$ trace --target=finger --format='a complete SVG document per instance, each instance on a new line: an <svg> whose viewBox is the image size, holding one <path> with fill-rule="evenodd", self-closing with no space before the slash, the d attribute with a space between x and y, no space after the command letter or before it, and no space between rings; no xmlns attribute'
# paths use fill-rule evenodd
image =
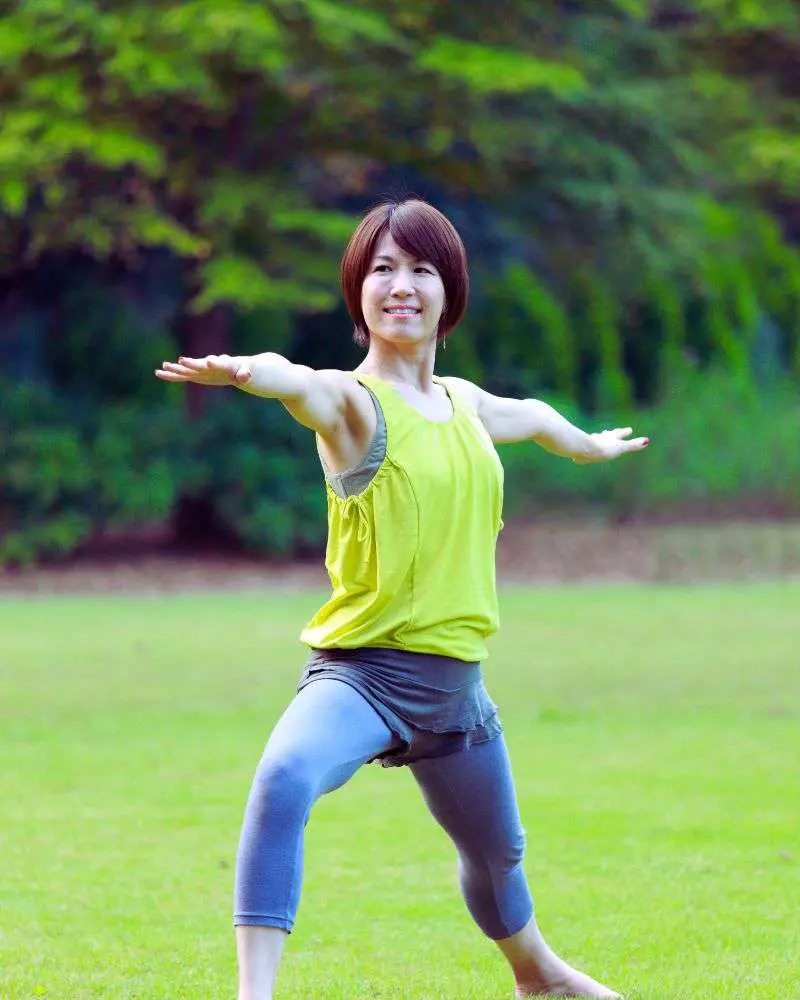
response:
<svg viewBox="0 0 800 1000"><path fill-rule="evenodd" d="M232 366L232 358L228 355L211 355L206 358L207 366L210 370L218 370L229 371Z"/></svg>
<svg viewBox="0 0 800 1000"><path fill-rule="evenodd" d="M180 365L193 371L202 371L207 369L207 358L198 359L180 356L177 361Z"/></svg>
<svg viewBox="0 0 800 1000"><path fill-rule="evenodd" d="M181 364L166 361L162 363L162 369L166 371L170 371L174 373L189 376L196 374L195 370Z"/></svg>
<svg viewBox="0 0 800 1000"><path fill-rule="evenodd" d="M620 439L627 438L633 432L633 428L629 427L625 428L615 428L612 432L616 437Z"/></svg>
<svg viewBox="0 0 800 1000"><path fill-rule="evenodd" d="M644 437L640 437L624 442L627 450L632 451L645 449L649 444L651 439Z"/></svg>
<svg viewBox="0 0 800 1000"><path fill-rule="evenodd" d="M155 372L156 377L164 381L173 382L181 382L188 381L188 377L184 375L160 369L156 369Z"/></svg>
<svg viewBox="0 0 800 1000"><path fill-rule="evenodd" d="M249 381L252 375L251 369L247 366L241 366L236 372L234 378L236 383L240 384L244 384Z"/></svg>

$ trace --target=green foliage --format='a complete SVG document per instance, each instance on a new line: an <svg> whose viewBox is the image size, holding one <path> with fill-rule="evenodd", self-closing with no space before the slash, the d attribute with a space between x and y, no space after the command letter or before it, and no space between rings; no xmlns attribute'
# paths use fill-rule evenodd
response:
<svg viewBox="0 0 800 1000"><path fill-rule="evenodd" d="M796 193L800 184L800 139L775 128L755 129L736 138L748 155L741 168L744 179L748 181L758 181L771 180L791 197Z"/></svg>
<svg viewBox="0 0 800 1000"><path fill-rule="evenodd" d="M0 447L8 457L0 490L0 565L68 556L94 535L166 522L177 496L213 500L225 525L250 551L276 555L323 550L326 531L324 482L312 437L277 404L234 392L216 393L202 419L189 425L181 420L177 393L156 406L120 405L81 413L40 388L23 385L3 390L0 414ZM636 433L650 436L653 445L643 455L597 466L578 466L528 443L499 448L506 471L506 516L554 512L590 512L618 518L659 518L718 513L800 514L800 426L794 389L782 380L759 392L734 370L693 368L684 362L665 374L665 398L659 406L637 413L626 410L589 419L566 397L546 396L568 418L590 430L632 424Z"/></svg>
<svg viewBox="0 0 800 1000"><path fill-rule="evenodd" d="M561 511L600 511L617 518L672 518L734 514L770 516L800 514L800 420L794 387L784 380L760 391L733 369L693 367L684 361L664 375L664 400L657 406L635 413L609 411L589 420L563 400L551 400L568 417L587 429L633 425L635 434L651 437L651 447L642 455L596 466L580 466L554 458L530 445L503 446L500 450L506 470L506 505L508 514Z"/></svg>
<svg viewBox="0 0 800 1000"><path fill-rule="evenodd" d="M726 0L701 0L696 5L711 22L717 30L739 36L746 32L775 31L780 32L796 40L800 38L796 6L792 0L740 0L733 2Z"/></svg>
<svg viewBox="0 0 800 1000"><path fill-rule="evenodd" d="M88 450L79 433L69 426L67 409L59 404L45 388L29 385L16 386L2 385L2 409L0 413L0 452L3 456L3 473L0 479L0 563L29 563L42 556L59 556L71 552L91 532L91 521L84 512L91 498L92 480Z"/></svg>
<svg viewBox="0 0 800 1000"><path fill-rule="evenodd" d="M24 565L44 559L59 559L70 555L95 534L113 529L157 523L166 519L177 495L181 471L173 459L180 454L181 429L174 407L163 403L158 410L122 405L87 411L56 397L42 385L4 383L0 408L0 452L5 456L0 488L0 564Z"/></svg>
<svg viewBox="0 0 800 1000"><path fill-rule="evenodd" d="M630 405L631 399L630 387L624 368L622 353L623 348L616 300L598 280L594 272L588 271L581 275L580 300L579 307L585 327L586 341L594 341L597 358L597 368L591 389L592 409L598 409L602 412L618 411Z"/></svg>
<svg viewBox="0 0 800 1000"><path fill-rule="evenodd" d="M494 308L501 308L501 302L516 308L520 312L518 324L527 328L530 350L520 359L525 366L540 371L543 383L570 397L574 397L578 374L574 335L567 312L540 278L531 269L520 263L514 263L507 268L497 283L498 300ZM510 341L518 340L511 331Z"/></svg>
<svg viewBox="0 0 800 1000"><path fill-rule="evenodd" d="M457 39L443 36L436 39L433 45L420 55L418 62L421 67L464 82L470 90L480 94L515 93L543 90L560 96L569 95L587 87L587 81L579 70L572 66L533 57L528 53L461 41Z"/></svg>
<svg viewBox="0 0 800 1000"><path fill-rule="evenodd" d="M292 419L278 403L257 399L235 391L215 395L201 422L192 428L190 452L192 456L185 483L185 495L192 497L214 497L216 510L251 551L285 555L324 545L326 500L322 474L311 434Z"/></svg>
<svg viewBox="0 0 800 1000"><path fill-rule="evenodd" d="M0 450L5 456L4 474L0 483L0 564L24 565L42 560L66 558L92 538L127 529L139 529L166 522L178 496L218 499L217 512L230 530L252 551L283 555L323 545L325 534L325 490L312 436L278 406L235 392L217 393L203 420L188 425L181 417L181 395L162 395L157 406L130 403L85 408L56 398L44 386L4 384L0 404Z"/></svg>
<svg viewBox="0 0 800 1000"><path fill-rule="evenodd" d="M301 14L308 25L319 33L319 39L325 48L351 56L361 45L370 44L392 49L409 51L409 39L395 29L386 17L383 4L376 10L368 10L368 4L342 3L335 0L275 0L276 4L283 9L288 18Z"/></svg>
<svg viewBox="0 0 800 1000"><path fill-rule="evenodd" d="M2 436L3 451L7 457L0 496L3 530L0 540L0 563L27 564L43 557L56 557L70 554L92 531L91 519L82 511L91 497L92 484L87 451L78 435L68 429L52 427L27 429L14 435L13 441L5 428Z"/></svg>
<svg viewBox="0 0 800 1000"><path fill-rule="evenodd" d="M784 409L751 404L758 356L800 378L800 255L792 242L798 175L796 59L800 37L794 2L675 4L670 18L643 0L558 4L509 0L499 18L494 5L431 0L424 5L363 0L209 0L103 3L98 0L23 0L0 11L0 213L0 275L13 287L41 261L95 255L132 275L150 249L163 247L184 263L171 294L187 313L180 334L209 350L228 350L225 322L204 325L204 313L221 304L239 311L234 324L247 350L290 349L294 316L330 312L336 299L337 257L360 208L398 181L407 190L419 185L453 207L473 258L476 293L465 325L449 343L447 368L508 395L556 395L590 414L629 413L633 404L651 403L655 422L677 396L659 396L688 351L709 371L679 398L713 407L704 393L721 364L745 395L732 397L754 420L785 419ZM141 414L178 413L149 375L156 358L173 354L167 314L145 326L117 277L95 296L80 283L60 300L58 336L42 345L43 366L73 401L58 420L30 419L12 454L39 464L30 481L18 478L5 507L15 530L35 530L19 513L28 501L36 526L65 525L30 551L65 551L91 531L158 513L187 483L224 505L224 516L248 543L286 552L312 536L319 473L282 415L271 432L299 468L271 478L246 444L275 409L237 400L217 415L237 443L218 460L224 483L175 457L201 461L196 446L161 437L151 459L137 451ZM666 470L632 494L634 480L602 470L577 470L539 454L533 462L545 496L598 499L620 511L673 500ZM103 470L104 480L52 486L71 453L75 465ZM302 342L306 363L338 363L316 328ZM281 484L289 482L296 497L316 496L307 511L291 511ZM686 475L714 498L724 489L690 468ZM211 454L219 447L210 424L195 429ZM752 470L731 458L743 490ZM761 469L765 495L777 497L778 485ZM110 399L107 411L74 412ZM718 426L710 411L698 435Z"/></svg>
<svg viewBox="0 0 800 1000"><path fill-rule="evenodd" d="M249 312L261 306L287 306L303 309L325 310L332 307L335 300L332 293L320 290L311 291L299 282L273 279L250 258L232 255L216 256L200 269L205 284L203 290L192 303L191 309L199 313L203 313L219 302L234 302Z"/></svg>
<svg viewBox="0 0 800 1000"><path fill-rule="evenodd" d="M48 367L57 385L71 398L91 400L89 405L97 408L90 419L101 421L106 407L113 412L114 400L138 401L140 406L153 402L163 405L163 387L148 377L157 360L175 355L174 340L163 326L148 321L131 290L121 285L96 285L87 275L76 276L74 285L61 296L59 312L59 329L50 333L46 347Z"/></svg>
<svg viewBox="0 0 800 1000"><path fill-rule="evenodd" d="M137 245L165 246L193 262L204 261L195 311L230 301L246 311L274 303L325 311L335 288L335 267L329 266L353 221L334 210L344 198L368 195L367 175L385 164L491 200L517 235L546 248L541 263L560 280L549 285L552 318L569 309L573 282L589 269L621 306L639 298L649 273L662 272L684 302L721 254L745 268L736 279L751 310L761 291L751 277L749 246L740 229L724 246L708 220L709 206L734 214L763 196L763 185L779 184L791 195L796 172L796 109L785 99L776 58L756 63L757 85L744 71L739 39L754 39L767 53L777 31L786 45L797 40L791 5L701 3L688 20L659 26L648 19L650 5L629 0L600 4L508 3L499 19L491 5L468 5L454 26L452 5L440 0L419 7L362 0L277 0L269 6L250 0L101 4L96 0L19 4L0 15L0 78L5 100L0 130L0 200L12 220L8 243L23 240L29 261L55 246L127 258ZM616 370L603 374L605 397L625 396L624 379ZM724 338L726 303L711 312L717 333ZM616 366L614 344L606 340L600 354Z"/></svg>
<svg viewBox="0 0 800 1000"><path fill-rule="evenodd" d="M611 504L619 515L674 515L749 510L762 516L800 514L800 423L795 388L783 379L763 390L736 370L715 367L703 369L686 365L667 373L663 403L636 416L637 426L654 441L647 453L614 479Z"/></svg>

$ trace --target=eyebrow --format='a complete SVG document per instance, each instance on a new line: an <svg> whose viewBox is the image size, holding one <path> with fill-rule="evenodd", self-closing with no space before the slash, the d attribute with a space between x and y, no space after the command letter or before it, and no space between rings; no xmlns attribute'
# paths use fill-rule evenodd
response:
<svg viewBox="0 0 800 1000"><path fill-rule="evenodd" d="M397 258L391 255L381 254L374 257L374 261L386 261L392 263L394 263ZM410 259L416 263L427 262L422 258L411 257Z"/></svg>

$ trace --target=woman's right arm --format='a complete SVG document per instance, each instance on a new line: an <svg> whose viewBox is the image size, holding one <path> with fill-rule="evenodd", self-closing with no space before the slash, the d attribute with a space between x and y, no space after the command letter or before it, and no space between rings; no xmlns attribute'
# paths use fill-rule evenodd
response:
<svg viewBox="0 0 800 1000"><path fill-rule="evenodd" d="M211 386L233 386L255 395L279 400L296 420L326 439L337 438L343 425L352 425L352 414L347 414L353 405L358 386L346 373L334 370L320 371L301 365L294 364L284 357L273 352L251 356L212 355L199 359L180 357L177 362L165 362L155 372L156 377L169 382L187 382Z"/></svg>

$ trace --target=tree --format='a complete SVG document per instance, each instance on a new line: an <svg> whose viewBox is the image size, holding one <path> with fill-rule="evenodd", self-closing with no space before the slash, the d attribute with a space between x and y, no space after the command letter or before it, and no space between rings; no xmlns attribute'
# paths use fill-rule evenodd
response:
<svg viewBox="0 0 800 1000"><path fill-rule="evenodd" d="M727 50L715 57L716 41L740 38L742 31L788 30L790 5L689 5L693 16L665 18L665 5L624 0L584 3L504 1L500 17L492 4L461 3L456 23L451 4L318 0L247 0L104 4L96 0L24 0L2 18L0 84L5 112L0 129L0 200L16 221L5 236L10 262L33 265L45 249L75 245L133 262L142 246L166 245L186 260L186 306L185 349L223 347L226 324L217 304L231 301L244 310L268 303L313 310L330 307L334 295L336 254L353 221L334 209L344 194L366 191L375 166L394 164L437 179L451 190L491 198L524 241L524 261L566 307L572 278L591 269L619 299L639 297L650 272L688 286L723 252L738 267L747 256L743 238L731 241L732 224L715 225L729 205L737 206L759 167L791 160L785 107L760 109Z"/></svg>
<svg viewBox="0 0 800 1000"><path fill-rule="evenodd" d="M0 239L0 274L35 268L44 255L75 249L134 268L145 247L166 247L182 261L183 311L178 333L181 350L196 355L230 348L229 312L275 305L307 314L329 309L336 298L336 258L353 222L351 211L373 199L386 169L436 185L486 259L477 261L484 292L453 358L476 378L495 372L516 392L518 373L537 369L547 385L592 405L626 406L632 397L647 398L661 365L695 338L736 366L747 364L750 337L765 311L786 327L800 371L798 256L770 214L790 219L796 180L796 80L785 67L798 42L791 3L658 3L645 0L505 0L501 3L382 0L160 0L21 0L0 15L0 204L6 213ZM263 347L281 350L285 333L266 329Z"/></svg>

